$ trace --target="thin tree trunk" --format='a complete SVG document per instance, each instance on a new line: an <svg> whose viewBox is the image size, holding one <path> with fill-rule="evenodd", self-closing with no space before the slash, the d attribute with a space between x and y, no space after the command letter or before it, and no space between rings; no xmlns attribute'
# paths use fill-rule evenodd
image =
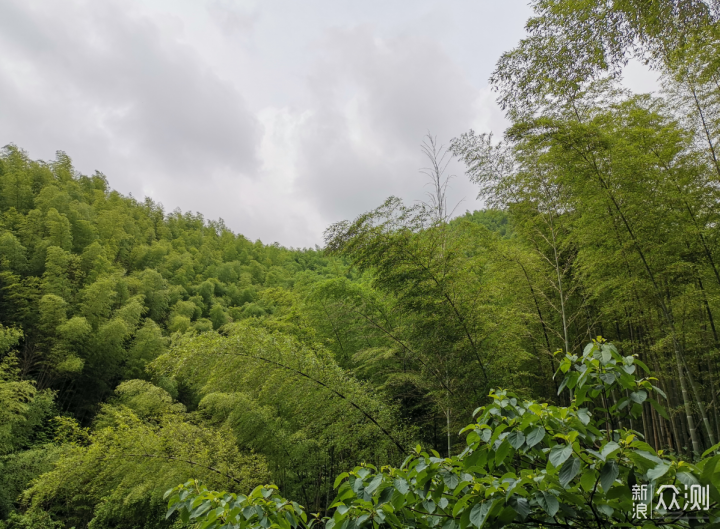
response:
<svg viewBox="0 0 720 529"><path fill-rule="evenodd" d="M641 420L642 418L643 432L645 441L652 445L652 440L649 434L648 426L647 422L645 406L642 407ZM656 447L652 447L656 449L658 448Z"/></svg>
<svg viewBox="0 0 720 529"><path fill-rule="evenodd" d="M570 354L571 352L568 333L568 326L565 305L564 292L558 252L554 226L551 219L551 226L552 244L554 259L554 264L557 277L560 300L561 313L563 325L563 330L565 349L565 353Z"/></svg>
<svg viewBox="0 0 720 529"><path fill-rule="evenodd" d="M450 410L449 406L446 410L447 435L447 450L448 458L452 457L451 456L451 439L450 416Z"/></svg>
<svg viewBox="0 0 720 529"><path fill-rule="evenodd" d="M718 416L718 408L716 392L714 380L714 369L713 371L712 363L708 357L707 359L708 373L708 377L710 381L711 392L712 400L713 412L717 436L720 438L720 419Z"/></svg>
<svg viewBox="0 0 720 529"><path fill-rule="evenodd" d="M661 436L659 433L659 424L658 415L654 408L650 405L649 410L651 419L656 450L662 446L661 441Z"/></svg>
<svg viewBox="0 0 720 529"><path fill-rule="evenodd" d="M688 377L688 381L692 389L699 412L703 423L705 427L706 434L711 446L716 444L714 433L706 412L705 406L700 397L699 389L685 359L683 357L683 363Z"/></svg>
<svg viewBox="0 0 720 529"><path fill-rule="evenodd" d="M699 440L690 404L690 399L687 387L687 383L683 373L683 368L684 360L681 355L677 338L673 336L675 359L678 376L678 380L680 387L685 410L687 424L692 445L693 452L697 455L702 454L702 447Z"/></svg>
<svg viewBox="0 0 720 529"><path fill-rule="evenodd" d="M589 161L584 153L580 154L592 165L601 186L606 192L609 199L623 223L654 288L657 301L671 333L678 377L681 389L688 427L694 452L698 455L702 452L701 444L697 432L691 408L691 402L683 371L683 357L681 345L677 337L673 316L665 302L661 291L643 250L630 224L611 189L605 180L594 159Z"/></svg>
<svg viewBox="0 0 720 529"><path fill-rule="evenodd" d="M700 117L703 128L710 151L714 167L719 177L720 177L720 164L717 157L715 146L713 143L709 128L703 111L694 85L689 81L688 86L691 92L697 110Z"/></svg>
<svg viewBox="0 0 720 529"><path fill-rule="evenodd" d="M669 410L670 421L675 441L677 452L682 454L687 440L683 427L683 421L676 417L676 414L672 411L675 406L671 406ZM670 380L668 387L667 395L672 397L672 402L678 402L677 391L676 386L673 380Z"/></svg>

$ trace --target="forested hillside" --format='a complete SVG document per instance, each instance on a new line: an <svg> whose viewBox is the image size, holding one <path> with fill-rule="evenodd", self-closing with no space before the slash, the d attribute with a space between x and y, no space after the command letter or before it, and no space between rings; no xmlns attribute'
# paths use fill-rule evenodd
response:
<svg viewBox="0 0 720 529"><path fill-rule="evenodd" d="M181 516L165 519L167 490L196 478L212 489L244 494L267 482L312 513L333 514L343 529L378 525L458 528L507 525L606 527L619 522L630 481L718 483L713 455L720 437L720 335L720 161L720 75L717 62L718 25L716 9L706 2L564 2L537 0L527 39L500 59L493 80L512 123L501 141L470 131L451 141L450 152L464 162L488 208L449 219L444 194L447 184L440 169L429 172L435 191L429 203L408 204L392 197L372 211L328 227L323 249L291 249L249 241L219 222L118 194L102 174L81 175L64 152L53 161L32 160L20 147L7 146L0 156L0 528L140 528L187 527ZM615 77L630 55L644 59L662 75L664 92L652 95L629 94ZM335 477L361 463L372 465L350 476L354 488L341 489L342 512L333 509ZM420 465L394 470L419 442L428 451ZM501 474L531 491L519 500L498 484ZM393 501L380 517L366 505ZM621 446L646 455L614 456ZM576 513L596 501L604 502L599 510ZM463 430L482 406L477 425ZM592 476L589 488L580 483L582 474Z"/></svg>

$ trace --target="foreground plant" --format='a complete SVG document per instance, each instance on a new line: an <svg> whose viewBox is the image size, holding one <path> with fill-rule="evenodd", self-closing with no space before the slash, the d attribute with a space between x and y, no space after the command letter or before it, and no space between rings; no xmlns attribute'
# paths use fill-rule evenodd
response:
<svg viewBox="0 0 720 529"><path fill-rule="evenodd" d="M352 529L370 527L457 529L512 526L601 528L613 526L636 527L720 527L720 480L718 446L712 447L693 463L649 446L640 433L620 424L640 417L646 401L664 414L664 410L651 396L659 392L652 377L638 377L638 368L647 375L647 367L633 356L621 356L615 347L599 339L588 345L581 356L565 355L558 372L565 375L559 390L571 392L571 406L563 407L522 400L508 391L492 391L492 403L477 410L478 420L465 428L467 447L460 455L442 459L436 451L425 452L418 446L399 468L365 465L337 476L335 487L339 490L328 517L323 519L326 529ZM248 497L208 491L194 481L168 491L171 506L167 516L178 510L183 521L198 521L200 528L309 527L315 524L296 503L280 498L275 487L259 487ZM626 395L610 407L610 395Z"/></svg>

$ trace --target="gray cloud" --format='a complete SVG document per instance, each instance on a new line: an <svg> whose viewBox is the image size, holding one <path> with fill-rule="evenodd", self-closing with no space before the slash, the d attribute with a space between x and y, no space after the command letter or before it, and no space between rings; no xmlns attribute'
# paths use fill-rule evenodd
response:
<svg viewBox="0 0 720 529"><path fill-rule="evenodd" d="M15 142L36 158L51 158L57 148L70 153L81 172L103 171L116 189L140 197L147 194L170 209L201 211L208 218L224 218L229 227L250 237L299 247L319 243L328 224L375 207L392 193L410 201L423 198L426 190L419 170L424 164L419 145L428 130L444 142L470 128L501 131L504 123L484 82L495 60L482 54L476 68L474 50L510 47L522 32L524 0L507 0L503 7L470 1L404 0L390 3L377 0L345 5L331 0L310 0L301 4L287 0L67 0L6 0L0 4L0 144ZM477 207L474 190L457 166L452 199L469 198L460 209Z"/></svg>
<svg viewBox="0 0 720 529"><path fill-rule="evenodd" d="M244 36L253 30L259 16L257 11L250 9L244 8L229 0L211 0L207 5L207 10L212 20L221 30L226 36L234 36L239 34Z"/></svg>
<svg viewBox="0 0 720 529"><path fill-rule="evenodd" d="M346 30L334 30L320 44L323 50L331 50L308 79L317 100L313 115L300 132L302 152L298 190L330 218L337 219L374 207L390 194L423 197L423 179L417 172L425 162L420 153L419 144L428 131L444 142L471 126L475 111L473 105L479 91L468 83L462 72L436 41L422 36L405 36L379 40L370 26Z"/></svg>
<svg viewBox="0 0 720 529"><path fill-rule="evenodd" d="M49 140L54 141L55 148L82 155L82 166L92 162L109 173L139 170L143 172L159 171L174 179L195 178L219 168L229 168L247 173L257 170L255 151L262 132L258 122L247 108L241 93L206 68L191 48L180 42L177 25L171 18L159 22L141 14L129 12L123 2L61 3L10 1L0 4L0 44L6 52L5 65L0 71L0 96L5 103L0 108L0 141L13 141L33 151L43 151Z"/></svg>

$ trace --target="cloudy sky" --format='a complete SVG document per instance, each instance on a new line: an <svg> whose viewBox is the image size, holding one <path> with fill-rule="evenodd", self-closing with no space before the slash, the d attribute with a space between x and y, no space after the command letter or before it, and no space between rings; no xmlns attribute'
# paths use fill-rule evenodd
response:
<svg viewBox="0 0 720 529"><path fill-rule="evenodd" d="M0 145L14 143L37 159L52 159L58 149L68 153L81 173L104 172L114 188L139 198L149 196L169 209L201 211L208 218L223 218L228 226L252 239L298 247L322 244L322 232L330 223L359 215L394 194L410 201L423 198L425 192L420 143L429 131L442 143L470 129L501 134L506 123L486 82L499 55L517 44L530 11L523 0L63 0L1 0L0 15ZM451 202L462 200L458 212L481 207L460 167L455 166ZM640 90L653 85L643 71L627 76Z"/></svg>

